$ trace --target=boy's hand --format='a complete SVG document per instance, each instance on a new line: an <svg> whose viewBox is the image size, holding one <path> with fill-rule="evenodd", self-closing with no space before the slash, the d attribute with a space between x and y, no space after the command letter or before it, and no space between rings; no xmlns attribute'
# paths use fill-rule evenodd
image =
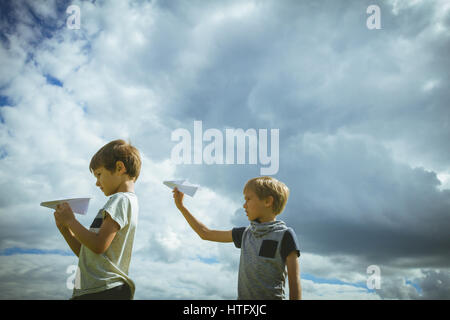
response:
<svg viewBox="0 0 450 320"><path fill-rule="evenodd" d="M60 229L65 227L58 218L56 214L56 210L54 213L55 222L58 229Z"/></svg>
<svg viewBox="0 0 450 320"><path fill-rule="evenodd" d="M173 191L173 197L176 205L178 209L181 209L183 206L183 201L184 193L180 192L177 188L174 188Z"/></svg>
<svg viewBox="0 0 450 320"><path fill-rule="evenodd" d="M73 212L71 208L67 202L65 202L61 204L58 204L55 213L54 213L56 224L60 226L67 226L69 225L71 221L75 220L75 217Z"/></svg>

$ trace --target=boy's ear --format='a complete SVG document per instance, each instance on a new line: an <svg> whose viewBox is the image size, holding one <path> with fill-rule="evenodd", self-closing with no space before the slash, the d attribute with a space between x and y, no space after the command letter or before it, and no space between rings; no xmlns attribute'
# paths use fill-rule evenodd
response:
<svg viewBox="0 0 450 320"><path fill-rule="evenodd" d="M265 206L268 207L272 207L273 205L274 200L273 196L267 196L264 200Z"/></svg>
<svg viewBox="0 0 450 320"><path fill-rule="evenodd" d="M116 172L123 173L121 174L126 173L126 169L124 163L121 161L117 161L116 164Z"/></svg>

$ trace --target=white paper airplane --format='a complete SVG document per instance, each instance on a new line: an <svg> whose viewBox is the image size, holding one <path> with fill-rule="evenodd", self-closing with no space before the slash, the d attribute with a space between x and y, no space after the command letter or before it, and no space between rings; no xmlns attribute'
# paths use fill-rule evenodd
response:
<svg viewBox="0 0 450 320"><path fill-rule="evenodd" d="M66 202L68 203L74 213L76 213L84 215L86 214L88 209L90 198L73 198L71 199L66 199L50 201L45 202L41 202L40 205L46 207L53 209L56 209L56 205Z"/></svg>
<svg viewBox="0 0 450 320"><path fill-rule="evenodd" d="M193 197L196 192L198 188L198 186L193 185L186 183L185 184L185 180L177 180L173 181L163 181L164 184L170 188L173 189L176 187L179 191L192 197Z"/></svg>

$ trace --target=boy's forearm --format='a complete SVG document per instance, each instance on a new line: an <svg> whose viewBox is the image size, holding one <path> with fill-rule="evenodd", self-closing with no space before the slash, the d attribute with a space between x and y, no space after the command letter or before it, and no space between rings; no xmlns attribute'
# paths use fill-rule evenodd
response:
<svg viewBox="0 0 450 320"><path fill-rule="evenodd" d="M286 261L287 271L288 275L289 289L290 294L289 295L290 300L300 300L302 292L301 291L300 273L300 269L297 252L294 250L287 256Z"/></svg>
<svg viewBox="0 0 450 320"><path fill-rule="evenodd" d="M205 236L208 230L208 228L194 217L183 205L182 207L178 207L178 208L183 215L186 220L191 227L200 237L200 238L205 239Z"/></svg>
<svg viewBox="0 0 450 320"><path fill-rule="evenodd" d="M301 300L301 288L300 283L299 283L290 287L289 295L289 299L292 300Z"/></svg>
<svg viewBox="0 0 450 320"><path fill-rule="evenodd" d="M290 278L288 274L289 290L289 299L292 300L301 300L302 298L302 292L301 287L300 276L295 275L291 275L291 277Z"/></svg>
<svg viewBox="0 0 450 320"><path fill-rule="evenodd" d="M88 230L75 219L73 219L68 226L68 227L72 232L76 240L81 244L82 244L89 249L94 252L97 253L99 252L98 247L98 238L97 234Z"/></svg>
<svg viewBox="0 0 450 320"><path fill-rule="evenodd" d="M63 236L65 240L69 246L76 256L79 256L81 244L80 243L74 236L68 228L63 226L58 227L58 228L60 232Z"/></svg>

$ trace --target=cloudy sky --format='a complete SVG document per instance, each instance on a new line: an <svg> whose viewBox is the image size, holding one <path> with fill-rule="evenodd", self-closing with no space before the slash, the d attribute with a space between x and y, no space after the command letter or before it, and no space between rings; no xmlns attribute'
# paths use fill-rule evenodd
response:
<svg viewBox="0 0 450 320"><path fill-rule="evenodd" d="M249 225L244 214L242 188L248 179L260 175L263 162L238 164L177 164L170 155L177 143L171 139L173 131L181 128L190 132L194 141L194 121L201 121L203 132L211 128L225 136L226 129L279 130L278 153L274 152L274 139L265 145L280 164L273 176L286 183L292 192L285 211L278 217L296 230L301 249L300 266L304 299L450 299L450 106L450 4L446 0L264 1L13 1L1 0L0 15L0 299L69 299L70 267L78 263L55 226L51 210L39 206L40 201L72 197L93 196L87 216L77 217L87 227L106 200L88 169L91 156L105 143L118 138L129 140L140 149L144 164L135 188L141 207L130 272L137 285L135 299L236 299L239 252L233 245L201 241L175 208L170 190L161 181L183 177L202 187L194 197L185 199L186 206L208 227L223 230ZM367 285L369 265L380 269L380 288L371 290ZM368 29L374 12L367 13L368 6L376 4L379 9L381 29ZM65 10L72 4L80 8L79 29L74 29L73 15Z"/></svg>

